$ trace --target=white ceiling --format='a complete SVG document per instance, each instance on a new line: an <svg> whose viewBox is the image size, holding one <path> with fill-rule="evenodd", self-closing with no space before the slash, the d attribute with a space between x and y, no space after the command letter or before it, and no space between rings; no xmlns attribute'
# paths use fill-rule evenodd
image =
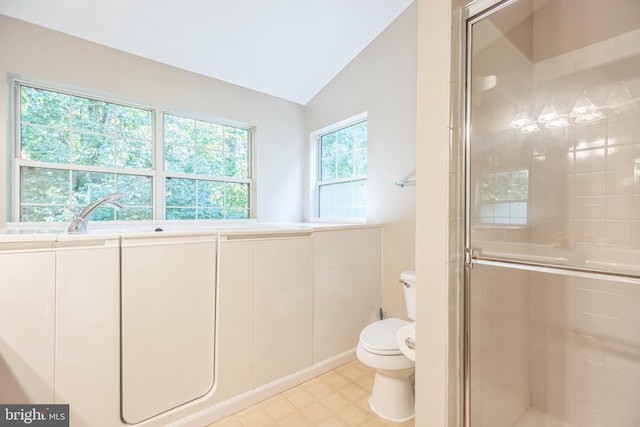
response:
<svg viewBox="0 0 640 427"><path fill-rule="evenodd" d="M116 0L102 1L80 0L0 0L0 13L140 56L289 100L304 105L397 17L414 0Z"/></svg>

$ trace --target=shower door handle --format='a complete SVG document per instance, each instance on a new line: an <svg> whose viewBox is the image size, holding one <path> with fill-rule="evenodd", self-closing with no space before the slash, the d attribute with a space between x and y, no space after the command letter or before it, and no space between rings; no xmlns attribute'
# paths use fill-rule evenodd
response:
<svg viewBox="0 0 640 427"><path fill-rule="evenodd" d="M464 263L467 268L471 269L473 268L474 250L473 248L465 248L464 253Z"/></svg>

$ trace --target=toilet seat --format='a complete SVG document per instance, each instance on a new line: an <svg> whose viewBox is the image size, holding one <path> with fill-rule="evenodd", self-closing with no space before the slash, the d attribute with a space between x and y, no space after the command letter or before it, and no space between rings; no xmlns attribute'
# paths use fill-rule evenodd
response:
<svg viewBox="0 0 640 427"><path fill-rule="evenodd" d="M398 347L396 337L396 333L398 329L406 325L410 324L410 322L396 318L387 318L370 324L361 331L359 342L360 346L365 350L373 354L389 356L402 354Z"/></svg>

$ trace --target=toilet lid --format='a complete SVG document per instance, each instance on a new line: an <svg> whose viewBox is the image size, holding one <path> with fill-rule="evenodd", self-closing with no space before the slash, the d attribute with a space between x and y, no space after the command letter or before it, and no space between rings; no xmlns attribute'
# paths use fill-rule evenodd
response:
<svg viewBox="0 0 640 427"><path fill-rule="evenodd" d="M396 336L398 329L406 325L410 324L410 322L400 319L394 318L388 318L373 323L364 328L360 335L360 342L363 347L372 352L399 352Z"/></svg>

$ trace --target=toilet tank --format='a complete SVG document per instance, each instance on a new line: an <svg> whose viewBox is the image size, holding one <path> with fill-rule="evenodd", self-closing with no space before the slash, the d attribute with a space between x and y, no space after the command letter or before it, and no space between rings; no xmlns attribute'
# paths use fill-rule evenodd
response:
<svg viewBox="0 0 640 427"><path fill-rule="evenodd" d="M408 270L401 272L400 281L403 285L404 292L404 296L406 308L408 318L412 320L416 320L416 298L415 275L415 270Z"/></svg>

